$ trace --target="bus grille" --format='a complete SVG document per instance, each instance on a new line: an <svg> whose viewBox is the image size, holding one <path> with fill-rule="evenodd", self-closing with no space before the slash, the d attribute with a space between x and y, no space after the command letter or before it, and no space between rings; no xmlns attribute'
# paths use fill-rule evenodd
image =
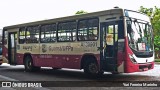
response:
<svg viewBox="0 0 160 90"><path fill-rule="evenodd" d="M140 65L139 68L141 70L147 69L151 69L152 68L152 64L147 64L149 65Z"/></svg>

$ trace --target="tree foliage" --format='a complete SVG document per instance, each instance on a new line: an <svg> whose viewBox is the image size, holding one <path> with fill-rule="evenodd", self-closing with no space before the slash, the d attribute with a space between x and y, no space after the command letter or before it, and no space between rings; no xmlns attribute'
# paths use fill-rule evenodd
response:
<svg viewBox="0 0 160 90"><path fill-rule="evenodd" d="M153 8L146 8L142 6L141 6L139 11L149 16L150 18L151 16L151 21L153 28L154 36L154 40L155 50L160 50L160 8L156 7L156 6Z"/></svg>
<svg viewBox="0 0 160 90"><path fill-rule="evenodd" d="M79 12L78 10L75 14L77 15L82 14L86 14L88 12L81 10Z"/></svg>

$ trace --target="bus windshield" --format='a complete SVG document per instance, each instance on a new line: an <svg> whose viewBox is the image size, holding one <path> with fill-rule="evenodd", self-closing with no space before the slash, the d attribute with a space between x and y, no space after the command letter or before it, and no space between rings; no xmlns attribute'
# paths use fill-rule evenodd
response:
<svg viewBox="0 0 160 90"><path fill-rule="evenodd" d="M129 46L135 51L153 51L153 37L152 26L151 28L149 17L147 17L147 16L140 13L134 12L131 13L131 11L126 13L127 19L127 33ZM138 16L138 17L135 16L139 15Z"/></svg>
<svg viewBox="0 0 160 90"><path fill-rule="evenodd" d="M152 51L153 49L153 45L152 41L153 43L152 39L153 41L152 35L153 37L152 32L151 24L150 26L148 23L140 22L135 19L133 20L127 20L127 30L128 34L129 46L133 49L137 51Z"/></svg>

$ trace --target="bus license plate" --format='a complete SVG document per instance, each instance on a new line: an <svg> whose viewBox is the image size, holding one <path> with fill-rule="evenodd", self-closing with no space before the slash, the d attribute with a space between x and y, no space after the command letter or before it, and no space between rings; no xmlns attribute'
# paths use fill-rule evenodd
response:
<svg viewBox="0 0 160 90"><path fill-rule="evenodd" d="M146 71L149 69L147 68L142 69L145 71Z"/></svg>

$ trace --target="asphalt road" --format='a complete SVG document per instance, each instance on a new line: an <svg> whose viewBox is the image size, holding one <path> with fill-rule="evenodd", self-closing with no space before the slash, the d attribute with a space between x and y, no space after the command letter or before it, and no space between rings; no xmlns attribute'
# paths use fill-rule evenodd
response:
<svg viewBox="0 0 160 90"><path fill-rule="evenodd" d="M142 72L131 73L129 74L125 73L116 75L114 75L110 73L106 73L101 77L97 78L89 77L84 74L82 70L63 69L58 70L54 70L51 68L42 68L40 71L36 72L26 72L24 71L24 67L23 65L17 66L11 66L7 64L2 64L0 67L0 81L23 81L22 83L26 81L33 81L42 83L45 81L50 81L48 82L47 83L48 85L52 84L51 87L53 84L53 87L32 88L29 90L35 90L39 89L44 90L51 90L55 89L62 90L73 90L77 89L80 90L86 90L84 89L91 90L104 90L108 89L113 90L123 90L125 89L132 90L134 86L124 87L124 84L129 84L133 83L137 84L138 83L133 81L141 81L148 83L147 81L159 81L160 83L160 64L156 64L154 69L148 71ZM137 88L140 90L157 90L157 88L160 88L160 87L134 87ZM28 88L18 88L20 87L5 88L1 87L0 89L11 90L22 90L20 89L26 90L24 89L28 90ZM46 85L46 83L45 84L43 85Z"/></svg>

